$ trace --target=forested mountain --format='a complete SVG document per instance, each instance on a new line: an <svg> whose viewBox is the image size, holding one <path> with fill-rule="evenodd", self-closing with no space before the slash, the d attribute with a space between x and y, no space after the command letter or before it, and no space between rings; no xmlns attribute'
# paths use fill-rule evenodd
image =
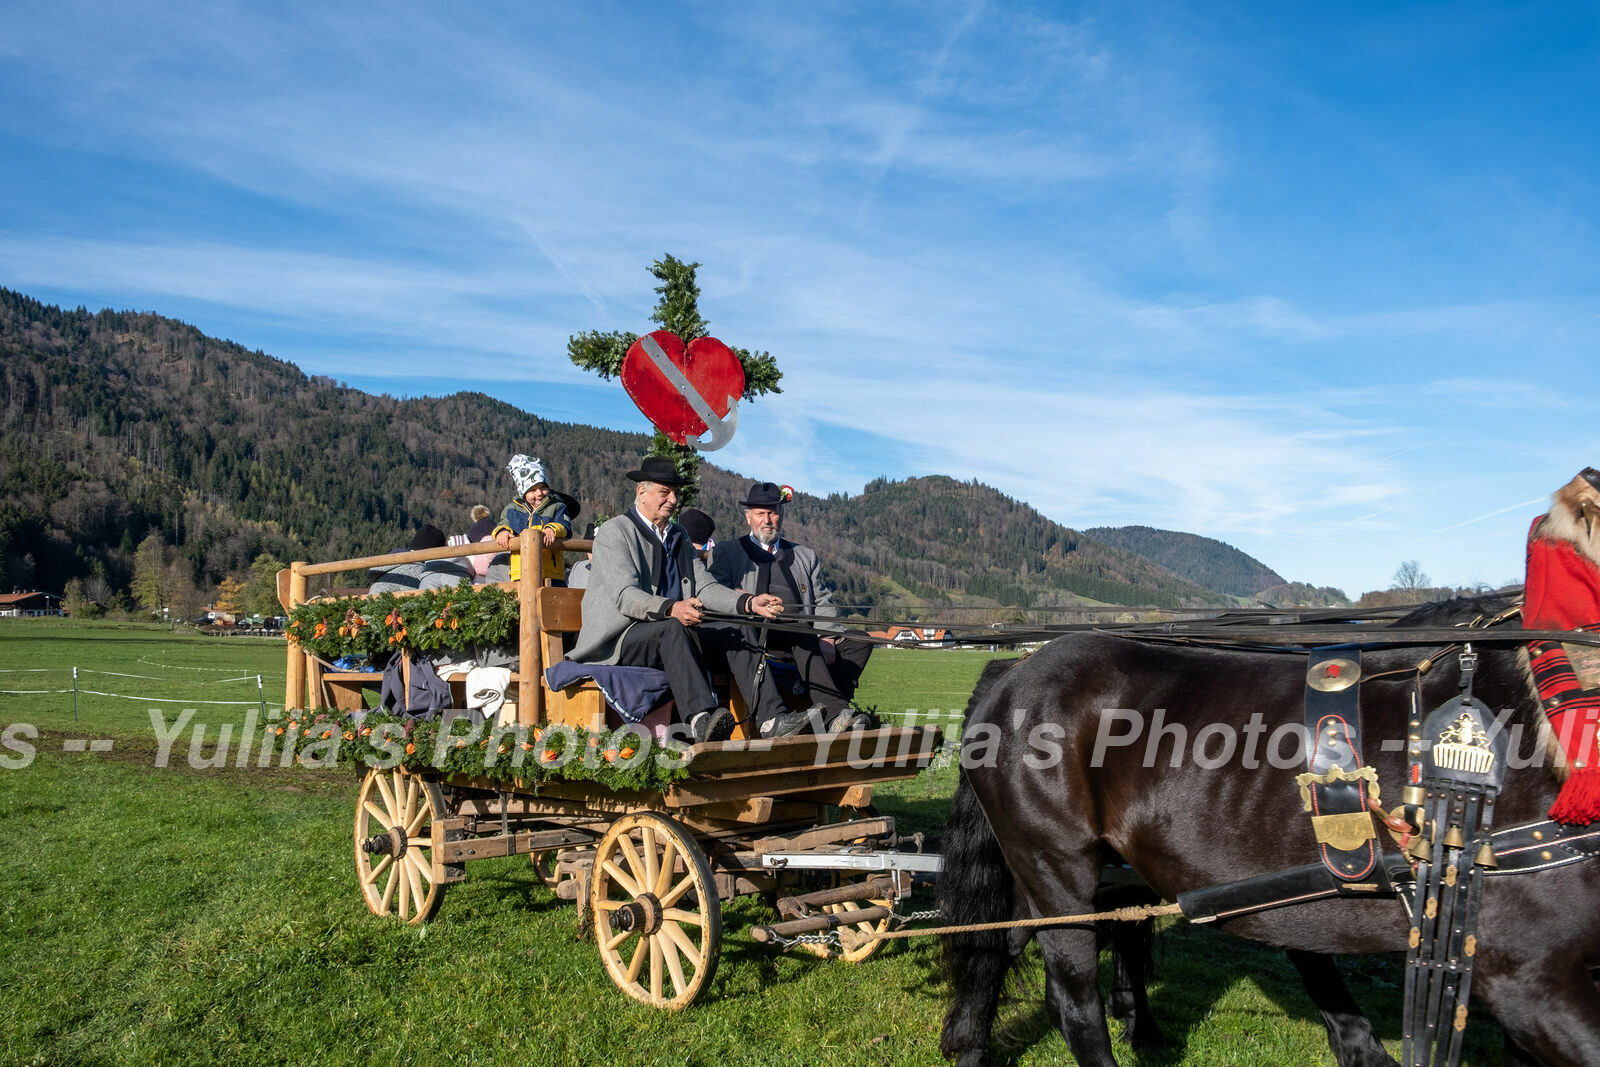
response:
<svg viewBox="0 0 1600 1067"><path fill-rule="evenodd" d="M512 492L504 461L519 450L545 459L556 487L581 498L585 518L618 511L632 498L625 478L648 443L645 436L548 421L479 393L406 400L368 394L155 314L59 309L0 288L0 555L6 567L0 586L59 590L72 578L94 578L113 590L128 587L135 547L154 531L202 585L242 573L262 551L286 560L344 558L402 547L422 522L459 532L476 502L500 510ZM885 598L1027 607L1092 601L1168 607L1216 604L1220 600L1201 583L1141 556L1061 526L986 486L935 477L870 483L859 496L799 497L790 508L788 533L822 552L843 602L869 606ZM700 506L714 515L724 538L734 534L746 478L706 463Z"/></svg>
<svg viewBox="0 0 1600 1067"><path fill-rule="evenodd" d="M1085 530L1085 535L1107 545L1133 552L1206 589L1229 596L1260 600L1273 606L1336 606L1349 603L1342 592L1332 588L1314 588L1303 583L1291 583L1251 556L1221 541L1194 534L1135 525L1122 527L1102 527Z"/></svg>

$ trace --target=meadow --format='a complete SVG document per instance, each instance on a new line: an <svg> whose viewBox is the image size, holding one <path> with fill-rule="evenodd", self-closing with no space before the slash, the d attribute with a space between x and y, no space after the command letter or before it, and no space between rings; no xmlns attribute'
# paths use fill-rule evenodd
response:
<svg viewBox="0 0 1600 1067"><path fill-rule="evenodd" d="M689 1010L668 1014L632 1002L609 984L592 943L576 941L576 911L542 887L525 857L476 862L430 924L414 929L368 913L355 886L349 839L357 782L353 772L189 766L187 732L160 769L152 707L169 723L188 707L208 726L242 722L257 700L257 674L269 706L282 701L284 645L273 640L172 634L156 626L5 619L0 631L0 731L12 726L0 763L0 837L7 873L0 901L0 1063L304 1063L937 1064L943 988L932 940L898 941L860 966L781 953L746 938L744 928L773 916L759 897L726 904L723 955L710 990ZM1172 924L1160 937L1152 1010L1181 1048L1143 1061L1119 1043L1119 1062L1169 1064L1331 1064L1322 1025L1283 955L1213 931ZM891 649L874 657L859 698L893 717L960 711L987 653ZM1040 965L1030 951L1003 1013L998 1051L1018 1065L1071 1063L1065 1043L1044 1018ZM1393 1052L1398 1052L1401 967L1396 957L1346 959L1345 977ZM875 800L884 811L936 838L955 782L952 768L880 788ZM1465 1063L1499 1063L1493 1025L1476 1019ZM72 666L80 667L74 721Z"/></svg>

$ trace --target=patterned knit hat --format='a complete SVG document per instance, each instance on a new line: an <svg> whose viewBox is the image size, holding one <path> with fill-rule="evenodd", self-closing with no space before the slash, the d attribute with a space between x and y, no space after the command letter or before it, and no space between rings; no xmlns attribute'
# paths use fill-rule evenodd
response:
<svg viewBox="0 0 1600 1067"><path fill-rule="evenodd" d="M524 496L530 488L540 483L549 484L545 468L539 459L516 453L508 462L507 469L514 479L518 498Z"/></svg>

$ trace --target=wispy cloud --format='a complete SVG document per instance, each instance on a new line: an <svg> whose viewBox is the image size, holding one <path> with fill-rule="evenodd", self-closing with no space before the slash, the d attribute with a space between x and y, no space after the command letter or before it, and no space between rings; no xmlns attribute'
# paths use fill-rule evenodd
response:
<svg viewBox="0 0 1600 1067"><path fill-rule="evenodd" d="M600 9L499 4L451 9L407 1L374 11L294 2L273 8L186 3L63 3L22 8L1 40L0 189L15 209L0 229L0 284L48 296L170 312L323 373L394 384L446 381L627 422L615 394L565 360L566 337L582 329L643 329L655 298L646 265L665 251L702 262L702 310L725 339L776 354L786 392L751 405L722 461L818 491L856 491L869 477L936 472L983 479L1075 527L1140 521L1228 539L1290 577L1361 589L1381 586L1400 558L1418 557L1435 577L1516 571L1525 504L1483 509L1560 483L1593 446L1576 414L1595 384L1595 173L1600 155L1585 123L1549 111L1488 28L1463 24L1455 45L1476 60L1413 83L1406 38L1362 33L1352 16L1259 6L1236 14L1091 4L1073 14L972 1L867 10L768 4ZM1540 66L1541 86L1588 70L1553 47ZM1332 54L1364 70L1359 93Z"/></svg>

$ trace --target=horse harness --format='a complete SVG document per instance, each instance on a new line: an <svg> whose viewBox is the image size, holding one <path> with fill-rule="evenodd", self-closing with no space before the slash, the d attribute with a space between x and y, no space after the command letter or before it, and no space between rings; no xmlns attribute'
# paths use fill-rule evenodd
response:
<svg viewBox="0 0 1600 1067"><path fill-rule="evenodd" d="M1407 906L1409 918L1402 1061L1405 1067L1455 1067L1459 1063L1477 941L1478 913L1484 879L1554 869L1600 856L1600 822L1576 827L1546 820L1500 829L1493 828L1494 804L1504 779L1508 741L1489 708L1471 694L1477 655L1467 643L1460 647L1460 692L1429 712L1422 711L1421 676L1433 659L1420 663L1411 696L1406 738L1408 774L1401 805L1387 814L1381 803L1376 770L1362 760L1359 695L1362 672L1360 646L1344 645L1310 650L1304 706L1308 769L1295 779L1320 853L1320 862L1178 895L1182 913L1195 923L1219 921L1277 907L1329 898L1396 896ZM1402 852L1384 852L1373 816L1385 825Z"/></svg>

